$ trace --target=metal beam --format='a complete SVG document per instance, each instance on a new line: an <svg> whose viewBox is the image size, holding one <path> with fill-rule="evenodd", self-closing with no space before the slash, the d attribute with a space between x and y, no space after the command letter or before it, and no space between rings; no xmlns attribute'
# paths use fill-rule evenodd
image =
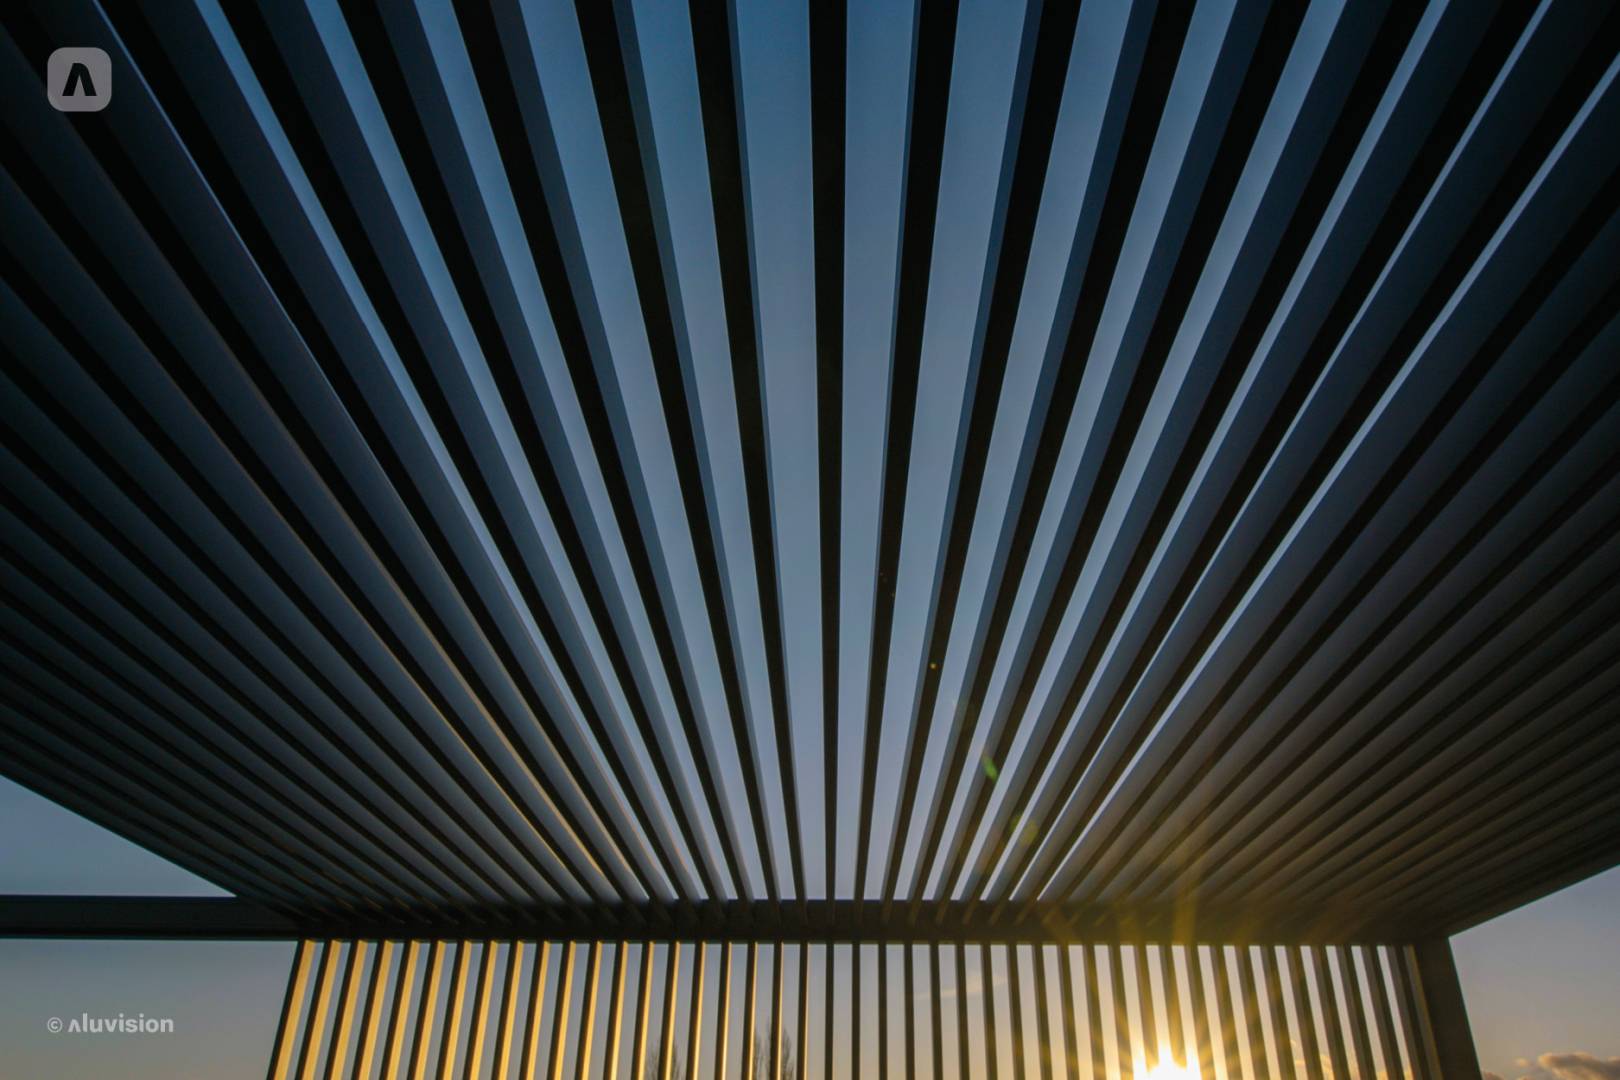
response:
<svg viewBox="0 0 1620 1080"><path fill-rule="evenodd" d="M1293 926L1254 912L1203 912L1193 919L1169 910L1141 910L1045 905L998 919L985 909L963 902L933 902L904 908L879 902L741 902L610 906L587 913L571 906L492 911L482 920L428 913L412 919L357 913L294 917L251 901L231 898L0 896L0 938L295 940L302 938L457 939L489 937L578 942L620 940L627 922L647 926L656 940L727 942L936 942L1057 944L1108 941L1132 944L1209 942L1283 944L1302 943L1411 942L1421 940L1423 927L1363 924L1351 914L1318 920L1322 930Z"/></svg>

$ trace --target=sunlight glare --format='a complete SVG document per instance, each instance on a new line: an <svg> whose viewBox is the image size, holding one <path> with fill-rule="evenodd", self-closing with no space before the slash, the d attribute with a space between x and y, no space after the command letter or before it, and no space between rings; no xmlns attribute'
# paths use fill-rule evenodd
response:
<svg viewBox="0 0 1620 1080"><path fill-rule="evenodd" d="M1146 1080L1198 1080L1198 1073L1194 1068L1182 1065L1167 1057L1146 1072Z"/></svg>

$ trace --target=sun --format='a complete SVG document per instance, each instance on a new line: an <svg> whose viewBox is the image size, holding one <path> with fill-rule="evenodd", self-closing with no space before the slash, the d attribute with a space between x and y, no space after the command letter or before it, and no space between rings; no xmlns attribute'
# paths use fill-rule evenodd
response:
<svg viewBox="0 0 1620 1080"><path fill-rule="evenodd" d="M1146 1080L1199 1080L1198 1073L1195 1069L1177 1062L1167 1057L1150 1069L1146 1074Z"/></svg>

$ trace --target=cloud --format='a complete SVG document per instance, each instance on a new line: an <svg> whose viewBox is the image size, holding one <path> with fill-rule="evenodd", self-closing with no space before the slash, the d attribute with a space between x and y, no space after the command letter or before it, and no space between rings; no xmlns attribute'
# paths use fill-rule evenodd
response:
<svg viewBox="0 0 1620 1080"><path fill-rule="evenodd" d="M1590 1053L1579 1051L1543 1053L1533 1062L1523 1058L1517 1059L1513 1063L1526 1071L1518 1075L1518 1080L1620 1080L1620 1057L1604 1059ZM1481 1080L1507 1080L1501 1073L1484 1071Z"/></svg>
<svg viewBox="0 0 1620 1080"><path fill-rule="evenodd" d="M1537 1064L1561 1080L1620 1080L1620 1057L1605 1059L1583 1052L1562 1052L1558 1053L1545 1053L1539 1056Z"/></svg>

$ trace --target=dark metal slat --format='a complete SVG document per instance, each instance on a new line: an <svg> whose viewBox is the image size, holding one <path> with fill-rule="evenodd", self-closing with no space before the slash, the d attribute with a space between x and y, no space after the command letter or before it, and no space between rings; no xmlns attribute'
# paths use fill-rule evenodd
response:
<svg viewBox="0 0 1620 1080"><path fill-rule="evenodd" d="M610 976L608 1004L608 1025L603 1045L605 1061L605 1077L609 1080L616 1080L620 1070L622 1058L624 1006L627 976L628 956L631 945L626 941L621 941L614 947L614 960ZM502 1080L505 1074L500 1074Z"/></svg>
<svg viewBox="0 0 1620 1080"><path fill-rule="evenodd" d="M878 524L877 582L868 652L868 675L862 723L862 768L857 821L871 823L892 641L904 511L909 482L925 315L931 273L947 110L952 80L959 0L923 0L916 5L909 66L911 78L900 247ZM856 897L865 897L871 843L856 846L854 890Z"/></svg>
<svg viewBox="0 0 1620 1080"><path fill-rule="evenodd" d="M809 29L813 214L816 221L813 256L818 468L821 693L822 697L824 897L836 896L839 696L843 435L845 195L845 133L848 0L827 0L809 5Z"/></svg>

